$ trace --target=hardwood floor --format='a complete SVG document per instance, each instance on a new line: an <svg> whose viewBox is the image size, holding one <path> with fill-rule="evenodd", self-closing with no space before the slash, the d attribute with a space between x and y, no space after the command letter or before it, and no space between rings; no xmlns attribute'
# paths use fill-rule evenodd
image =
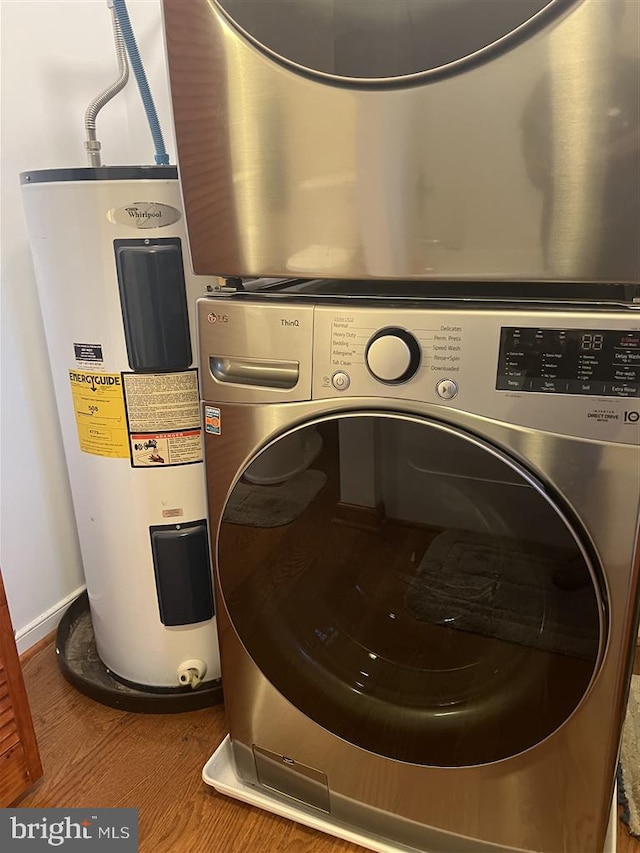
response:
<svg viewBox="0 0 640 853"><path fill-rule="evenodd" d="M33 791L19 801L19 806L46 807L137 807L140 813L140 853L333 853L362 853L362 848L316 832L215 793L201 781L202 766L227 733L223 707L172 715L141 715L109 709L80 694L63 679L56 664L53 642L36 649L22 665L44 768L44 778ZM640 853L640 842L629 837L623 826L619 827L617 853Z"/></svg>

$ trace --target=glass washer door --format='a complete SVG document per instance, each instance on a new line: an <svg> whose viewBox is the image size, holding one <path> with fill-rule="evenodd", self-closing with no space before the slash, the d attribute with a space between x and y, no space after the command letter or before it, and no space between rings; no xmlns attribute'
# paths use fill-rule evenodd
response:
<svg viewBox="0 0 640 853"><path fill-rule="evenodd" d="M571 0L214 0L228 18L257 45L281 59L313 72L340 79L369 80L387 80L441 69L468 57L510 36L543 11L564 9Z"/></svg>
<svg viewBox="0 0 640 853"><path fill-rule="evenodd" d="M569 524L536 481L503 455L457 429L401 415L361 413L328 417L285 434L254 458L230 494L222 520L218 548L220 586L234 627L251 658L274 687L309 718L350 743L393 759L433 766L468 766L498 761L533 747L561 726L580 703L596 670L605 636L602 582Z"/></svg>

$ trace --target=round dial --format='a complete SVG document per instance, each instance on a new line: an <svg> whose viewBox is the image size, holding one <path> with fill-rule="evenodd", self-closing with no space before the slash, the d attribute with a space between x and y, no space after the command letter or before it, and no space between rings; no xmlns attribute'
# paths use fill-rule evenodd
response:
<svg viewBox="0 0 640 853"><path fill-rule="evenodd" d="M420 364L421 352L420 345L414 336L404 329L396 327L388 327L378 331L370 340L366 348L365 357L366 363L373 376L381 382L397 384L407 381L415 374Z"/></svg>

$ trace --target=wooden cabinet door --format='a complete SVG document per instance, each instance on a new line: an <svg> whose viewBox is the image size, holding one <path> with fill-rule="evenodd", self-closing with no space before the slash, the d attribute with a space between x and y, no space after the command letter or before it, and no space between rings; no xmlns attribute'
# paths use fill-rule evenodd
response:
<svg viewBox="0 0 640 853"><path fill-rule="evenodd" d="M6 807L12 803L42 776L42 769L21 669L18 656L1 574L0 575L0 807Z"/></svg>

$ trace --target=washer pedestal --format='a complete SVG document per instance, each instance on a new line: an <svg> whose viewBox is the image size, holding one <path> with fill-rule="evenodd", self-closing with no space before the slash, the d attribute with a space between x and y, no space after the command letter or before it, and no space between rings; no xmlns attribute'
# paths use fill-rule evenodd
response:
<svg viewBox="0 0 640 853"><path fill-rule="evenodd" d="M228 734L203 768L203 780L218 792L315 829L356 844L378 853L441 853L437 850L424 851L401 844L397 845L374 835L334 820L329 816L264 789L253 788L237 778L233 765L230 736ZM603 853L616 853L617 833L617 787L615 787L608 830ZM495 847L496 851L506 849Z"/></svg>

